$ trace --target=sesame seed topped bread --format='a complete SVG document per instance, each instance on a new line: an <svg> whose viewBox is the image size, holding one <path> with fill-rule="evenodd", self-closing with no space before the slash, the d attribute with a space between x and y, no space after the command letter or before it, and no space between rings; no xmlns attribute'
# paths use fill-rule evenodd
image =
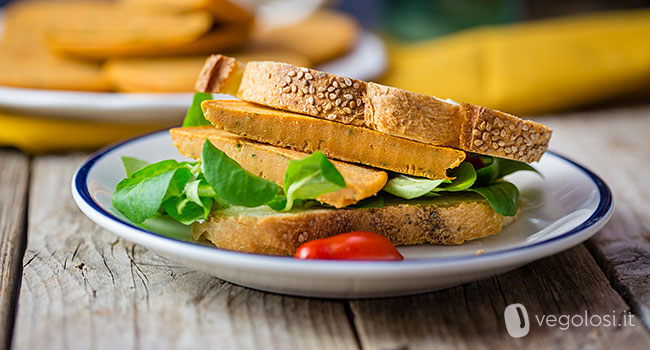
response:
<svg viewBox="0 0 650 350"><path fill-rule="evenodd" d="M181 154L199 160L205 140L210 140L214 146L221 150L247 170L282 186L286 170L290 161L294 159L301 159L308 156L308 154L258 143L209 126L207 127L188 127L171 129L170 133L175 145ZM339 208L354 204L379 192L387 182L387 173L383 171L338 161L331 161L343 177L346 183L346 188L325 194L317 198L321 202Z"/></svg>
<svg viewBox="0 0 650 350"><path fill-rule="evenodd" d="M458 245L466 241L499 233L504 226L512 222L517 217L504 217L494 212L486 200L472 193L465 193L420 200L409 200L408 202L392 197L387 198L383 207L373 208L357 208L341 210L327 209L311 209L293 210L287 213L279 213L267 207L247 208L234 206L220 210L214 210L207 221L191 225L194 239L206 238L218 248L251 253L281 255L293 255L301 244L308 241L327 237L342 233L361 230L375 232L383 235L396 245L434 244L449 245Z"/></svg>
<svg viewBox="0 0 650 350"><path fill-rule="evenodd" d="M319 150L331 158L361 164L405 174L436 179L448 179L447 170L458 166L465 158L464 152L449 148L435 146L401 138L365 128L278 110L242 101L224 100L211 100L202 102L202 107L205 117L216 127L235 134L261 142L309 153Z"/></svg>
<svg viewBox="0 0 650 350"><path fill-rule="evenodd" d="M244 68L237 95L242 100L275 108L375 130L387 134L434 145L460 149L465 151L529 162L538 161L547 148L552 131L543 125L502 112L466 103L462 104L383 85L338 76L310 69L277 62L248 62ZM200 76L195 87L206 87L199 81L207 79L214 81L221 79L236 81L232 76L214 76L206 73ZM210 65L215 59L206 61L203 72L211 72ZM214 90L199 90L209 92L221 92Z"/></svg>

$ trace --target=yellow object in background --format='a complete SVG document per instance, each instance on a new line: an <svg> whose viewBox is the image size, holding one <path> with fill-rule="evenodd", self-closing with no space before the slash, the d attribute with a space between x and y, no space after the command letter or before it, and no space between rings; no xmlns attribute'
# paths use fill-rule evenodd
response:
<svg viewBox="0 0 650 350"><path fill-rule="evenodd" d="M171 126L167 124L148 124L144 125L120 123L96 122L35 117L10 114L0 111L0 146L14 146L28 153L39 153L78 150L94 150L114 142Z"/></svg>
<svg viewBox="0 0 650 350"><path fill-rule="evenodd" d="M558 111L594 103L633 93L650 86L650 10L629 11L593 14L510 25L476 28L431 41L407 45L393 43L390 47L390 69L381 83L421 93L482 105L516 114L534 114Z"/></svg>

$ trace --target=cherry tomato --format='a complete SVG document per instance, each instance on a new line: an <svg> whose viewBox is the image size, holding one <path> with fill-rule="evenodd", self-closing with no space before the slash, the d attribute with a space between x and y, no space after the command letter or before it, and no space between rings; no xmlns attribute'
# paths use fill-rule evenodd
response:
<svg viewBox="0 0 650 350"><path fill-rule="evenodd" d="M295 258L304 259L369 260L404 260L404 258L389 240L385 237L376 233L364 231L358 231L337 235L327 238L310 241L301 245L296 252Z"/></svg>

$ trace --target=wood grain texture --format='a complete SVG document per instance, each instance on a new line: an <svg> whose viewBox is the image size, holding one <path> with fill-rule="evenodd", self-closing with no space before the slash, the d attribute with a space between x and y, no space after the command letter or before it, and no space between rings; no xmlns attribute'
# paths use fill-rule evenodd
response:
<svg viewBox="0 0 650 350"><path fill-rule="evenodd" d="M14 308L20 280L19 274L23 251L25 230L24 223L29 173L29 160L25 155L17 151L5 149L0 149L0 347L6 347L10 341L14 318Z"/></svg>
<svg viewBox="0 0 650 350"><path fill-rule="evenodd" d="M363 349L467 349L546 348L570 349L575 348L614 348L647 349L650 345L650 336L638 321L634 327L573 327L563 330L559 327L538 326L535 316L583 314L587 310L589 315L623 314L629 308L613 289L584 246L580 245L571 250L531 264L512 272L488 279L437 292L410 297L351 301L351 306ZM527 309L531 324L529 335L518 339L512 338L506 332L503 313L506 306L512 303L522 303Z"/></svg>
<svg viewBox="0 0 650 350"><path fill-rule="evenodd" d="M648 328L650 328L650 199L650 186L648 182L650 171L650 105L638 106L569 114L542 118L542 122L555 129L550 149L555 149L585 165L604 178L613 191L615 200L615 213L613 218L603 230L587 242L587 246L615 288L626 300Z"/></svg>
<svg viewBox="0 0 650 350"><path fill-rule="evenodd" d="M346 316L344 302L284 297L242 288L174 264L143 247L125 242L94 224L81 213L72 201L68 184L75 167L84 159L80 156L48 156L35 159L32 176L29 215L28 241L13 344L15 349L68 349L139 349L208 348L231 349L265 348L276 349L305 349L316 348L341 349L358 348L351 325Z"/></svg>

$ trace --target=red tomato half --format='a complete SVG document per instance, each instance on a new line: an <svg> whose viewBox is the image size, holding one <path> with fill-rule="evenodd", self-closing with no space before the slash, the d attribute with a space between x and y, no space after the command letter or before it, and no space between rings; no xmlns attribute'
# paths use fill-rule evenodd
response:
<svg viewBox="0 0 650 350"><path fill-rule="evenodd" d="M302 259L370 260L404 260L404 258L390 241L385 237L375 233L363 231L358 231L338 235L327 238L310 241L301 245L296 252L295 258Z"/></svg>

